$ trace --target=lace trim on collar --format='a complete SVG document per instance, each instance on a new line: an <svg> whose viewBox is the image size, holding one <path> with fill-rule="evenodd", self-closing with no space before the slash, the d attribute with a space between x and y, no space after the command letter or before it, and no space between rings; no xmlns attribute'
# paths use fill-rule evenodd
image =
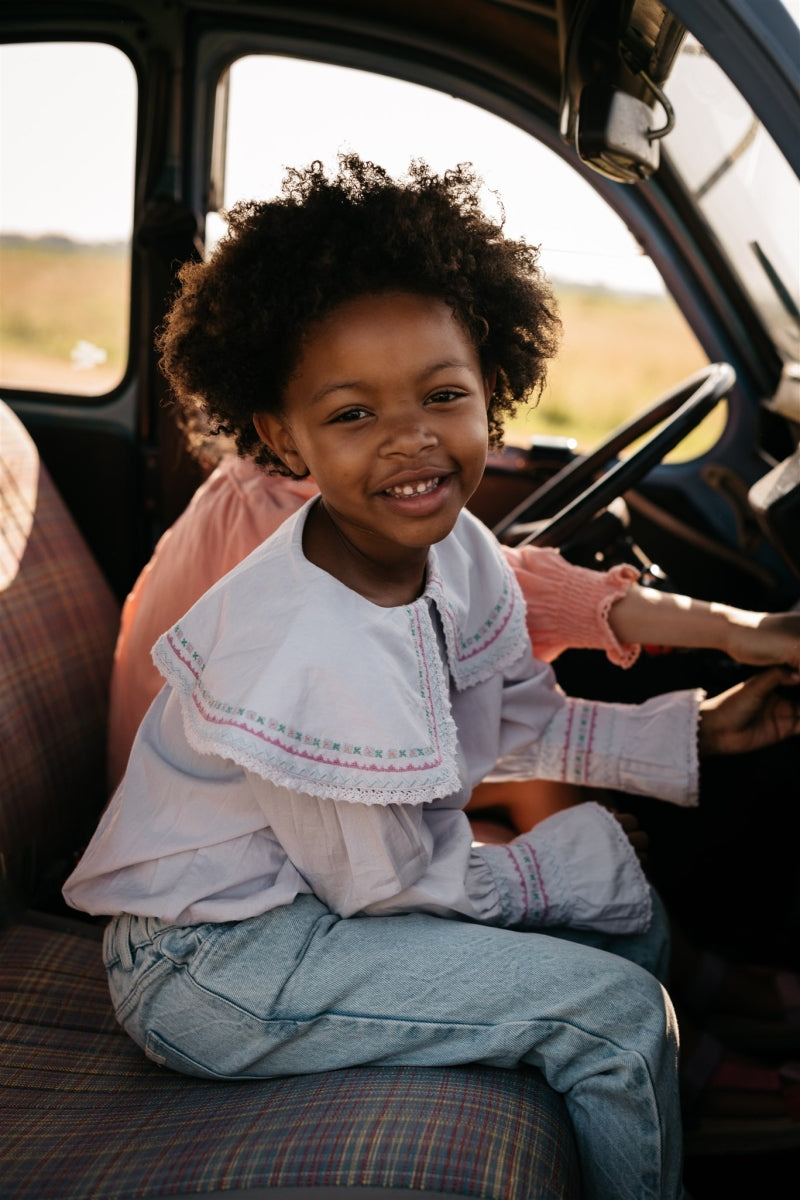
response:
<svg viewBox="0 0 800 1200"><path fill-rule="evenodd" d="M197 752L222 755L277 785L324 798L371 804L427 803L460 790L457 732L450 708L450 678L459 690L475 685L514 662L525 650L524 605L514 580L486 532L472 520L432 553L425 594L412 604L396 609L377 609L305 561L301 548L302 523L270 540L205 597L153 647L154 662L180 697L186 737ZM255 646L245 642L243 631L252 639L254 597L265 597ZM269 583L278 567L287 581L286 552L295 571L278 596ZM444 630L447 664L443 660L431 600ZM317 572L311 582L302 564Z"/></svg>

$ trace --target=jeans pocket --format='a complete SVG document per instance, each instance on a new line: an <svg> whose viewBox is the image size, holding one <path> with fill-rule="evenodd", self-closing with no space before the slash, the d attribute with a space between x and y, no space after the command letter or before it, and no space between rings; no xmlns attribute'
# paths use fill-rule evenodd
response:
<svg viewBox="0 0 800 1200"><path fill-rule="evenodd" d="M310 1064L308 1057L296 1053L298 1023L286 1021L255 1022L243 1025L235 1035L231 1026L214 1046L207 1040L205 1044L200 1041L192 1044L192 1053L188 1053L160 1033L150 1029L144 1033L143 1047L148 1057L159 1065L184 1074L217 1081L241 1081L281 1077L321 1069ZM283 1057L287 1049L289 1058ZM178 1040L184 1040L179 1033Z"/></svg>
<svg viewBox="0 0 800 1200"><path fill-rule="evenodd" d="M169 1068L182 1074L220 1081L239 1078L244 1079L248 1076L239 1076L227 1075L213 1071L172 1045L165 1039L151 1030L147 1032L144 1047L147 1057L160 1066Z"/></svg>

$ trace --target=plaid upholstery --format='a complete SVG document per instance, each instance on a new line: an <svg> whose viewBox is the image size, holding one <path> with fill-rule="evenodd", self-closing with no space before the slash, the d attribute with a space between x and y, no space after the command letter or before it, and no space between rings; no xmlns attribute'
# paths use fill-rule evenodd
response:
<svg viewBox="0 0 800 1200"><path fill-rule="evenodd" d="M30 915L0 931L0 1197L4 1200L154 1200L161 1197L296 1188L295 1198L321 1194L368 1200L374 1187L422 1196L480 1197L486 1200L571 1200L579 1194L574 1142L562 1101L534 1070L387 1068L355 1069L282 1080L229 1084L189 1079L151 1064L115 1022L101 959L99 926L87 921ZM34 445L14 415L0 402L0 860L18 898L50 880L56 889L83 840L91 831L104 800L106 694L118 616L115 602L38 459Z"/></svg>
<svg viewBox="0 0 800 1200"><path fill-rule="evenodd" d="M119 618L118 605L40 461L33 441L12 411L0 402L0 853L3 857L6 886L28 898L40 886L48 864L58 858L64 862L94 826L105 797L105 728L110 670Z"/></svg>
<svg viewBox="0 0 800 1200"><path fill-rule="evenodd" d="M561 1200L578 1195L573 1143L561 1100L534 1071L515 1072L489 1068L366 1068L255 1083L222 1083L185 1078L152 1065L114 1023L97 940L20 923L0 936L0 1030L0 1194L7 1200L120 1200L260 1187L390 1187L501 1200Z"/></svg>

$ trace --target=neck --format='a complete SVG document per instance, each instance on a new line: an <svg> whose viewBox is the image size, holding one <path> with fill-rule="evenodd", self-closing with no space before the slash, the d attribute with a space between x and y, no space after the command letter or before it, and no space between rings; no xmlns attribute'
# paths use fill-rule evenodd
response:
<svg viewBox="0 0 800 1200"><path fill-rule="evenodd" d="M428 546L397 554L394 558L372 556L353 542L326 507L321 497L309 514L303 532L303 551L310 561L371 602L381 607L395 607L410 603L418 597L424 589L428 552Z"/></svg>

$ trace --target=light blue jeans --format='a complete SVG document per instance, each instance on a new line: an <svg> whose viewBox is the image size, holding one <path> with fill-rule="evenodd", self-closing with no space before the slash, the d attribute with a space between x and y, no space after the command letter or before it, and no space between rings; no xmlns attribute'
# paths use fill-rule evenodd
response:
<svg viewBox="0 0 800 1200"><path fill-rule="evenodd" d="M153 918L119 916L108 925L104 948L113 1002L120 1023L153 1060L183 1073L210 1078L239 1079L300 1074L363 1064L453 1065L477 1062L511 1068L523 1062L539 1068L553 1088L564 1094L578 1144L587 1200L679 1200L681 1189L681 1127L677 1083L677 1030L672 1006L658 979L666 970L668 951L667 919L656 901L651 931L641 936L611 937L561 930L551 934L517 932L420 914L340 919L313 896L302 896L292 904L237 923L177 927Z"/></svg>

